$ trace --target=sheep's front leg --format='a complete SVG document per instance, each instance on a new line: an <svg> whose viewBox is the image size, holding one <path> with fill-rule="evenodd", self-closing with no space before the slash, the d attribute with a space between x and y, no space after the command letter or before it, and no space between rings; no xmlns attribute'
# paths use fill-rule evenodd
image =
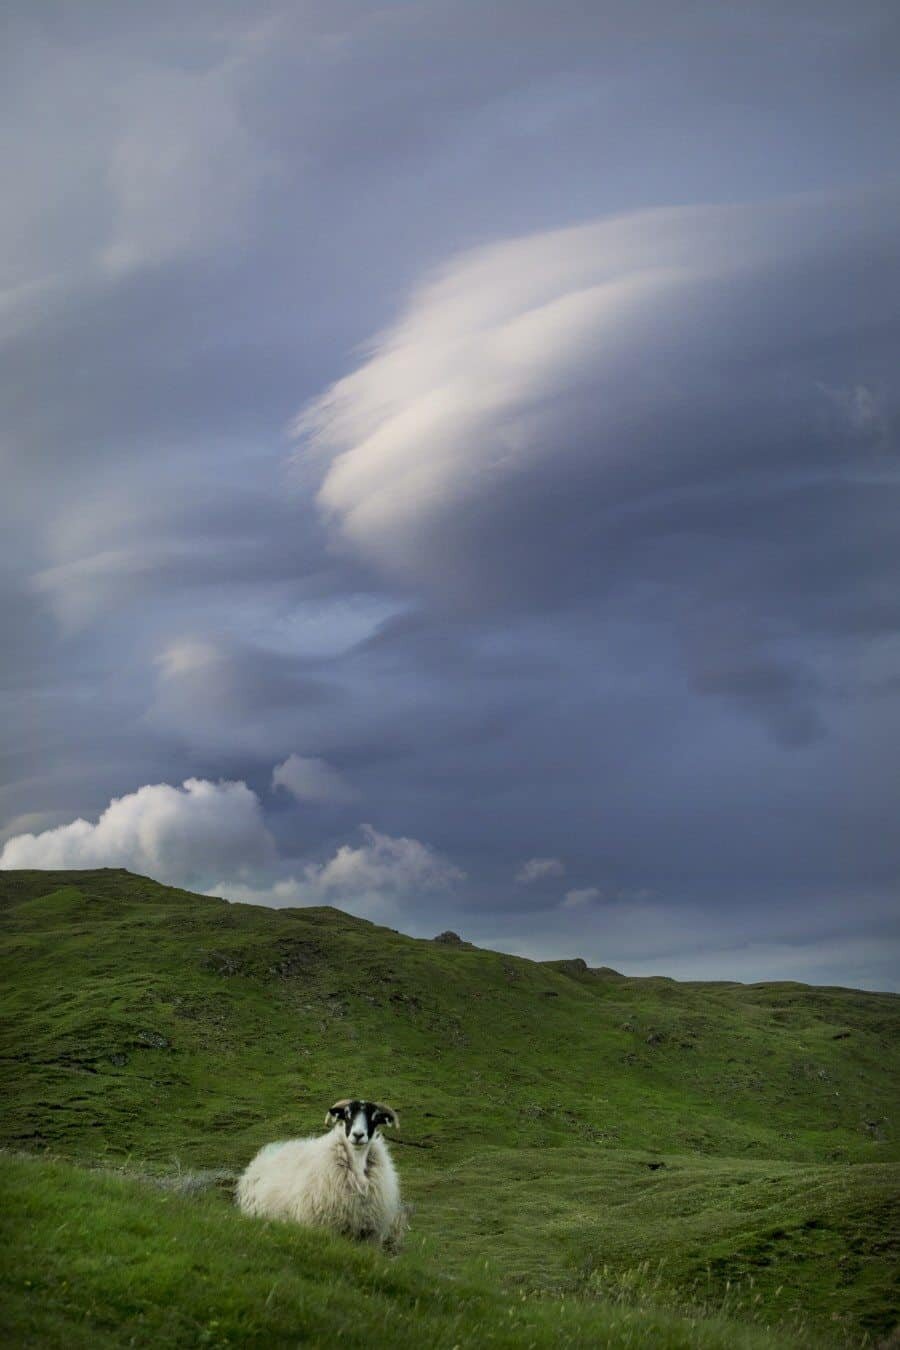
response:
<svg viewBox="0 0 900 1350"><path fill-rule="evenodd" d="M409 1226L409 1207L404 1205L399 1210L383 1242L384 1250L392 1255L397 1255L402 1248L405 1236Z"/></svg>

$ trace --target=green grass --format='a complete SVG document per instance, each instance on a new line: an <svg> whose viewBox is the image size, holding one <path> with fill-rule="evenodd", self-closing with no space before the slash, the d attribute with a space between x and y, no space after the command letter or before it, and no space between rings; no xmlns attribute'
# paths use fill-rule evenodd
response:
<svg viewBox="0 0 900 1350"><path fill-rule="evenodd" d="M280 1224L263 1224L228 1210L217 1197L191 1201L154 1191L146 1184L91 1172L58 1162L5 1158L0 1161L4 1203L0 1223L2 1241L3 1319L20 1347L139 1346L281 1346L341 1344L349 1347L410 1346L658 1347L662 1350L745 1350L793 1343L701 1312L682 1317L655 1308L635 1308L625 1301L526 1298L505 1293L484 1270L453 1278L414 1253L395 1262L342 1240Z"/></svg>
<svg viewBox="0 0 900 1350"><path fill-rule="evenodd" d="M318 1131L328 1102L347 1093L386 1098L402 1118L395 1155L414 1212L410 1251L391 1267L394 1279L465 1279L498 1316L552 1317L547 1300L573 1318L572 1344L704 1344L695 1325L693 1341L641 1341L640 1318L722 1311L756 1328L778 1323L796 1344L800 1324L820 1343L871 1344L897 1321L890 1208L897 1191L900 998L888 995L793 985L682 984L589 971L577 962L536 963L491 952L417 941L331 909L270 910L193 896L117 870L86 873L0 872L3 1118L0 1139L7 1147L166 1176L193 1169L239 1169L266 1139ZM235 1257L246 1224L217 1195L203 1200L153 1194L173 1225L221 1225L225 1268ZM96 1181L59 1163L48 1166L48 1210L78 1188L87 1214ZM591 1340L577 1318L613 1315L634 1317L628 1339ZM402 1310L363 1312L347 1294L346 1318L363 1328ZM103 1181L104 1215L115 1196L140 1209L126 1182ZM308 1235L266 1229L266 1242L307 1244ZM351 1250L354 1270L382 1269L373 1255ZM532 1331L523 1323L496 1344L528 1344ZM153 1238L147 1238L145 1297L152 1301ZM313 1270L302 1278L330 1285L338 1277ZM228 1344L253 1343L234 1324ZM33 1168L19 1190L40 1189ZM59 1260L64 1267L69 1228L62 1230Z"/></svg>
<svg viewBox="0 0 900 1350"><path fill-rule="evenodd" d="M629 1295L679 1307L700 1303L752 1318L758 1311L780 1321L875 1337L885 1334L895 1319L897 1258L900 1253L900 1195L896 1165L814 1165L681 1156L654 1158L652 1171L643 1155L574 1148L556 1151L550 1171L540 1150L489 1150L423 1185L420 1228L441 1242L448 1270L462 1264L478 1243L509 1282L530 1290L597 1292L612 1296ZM478 1196L479 1211L472 1214L471 1197Z"/></svg>

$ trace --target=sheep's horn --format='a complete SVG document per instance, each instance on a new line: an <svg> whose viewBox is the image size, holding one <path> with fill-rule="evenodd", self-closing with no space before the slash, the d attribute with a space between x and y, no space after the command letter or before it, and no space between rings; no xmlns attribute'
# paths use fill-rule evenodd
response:
<svg viewBox="0 0 900 1350"><path fill-rule="evenodd" d="M325 1120L325 1124L329 1125L336 1116L340 1116L344 1108L347 1107L352 1099L343 1099L333 1104L326 1113Z"/></svg>

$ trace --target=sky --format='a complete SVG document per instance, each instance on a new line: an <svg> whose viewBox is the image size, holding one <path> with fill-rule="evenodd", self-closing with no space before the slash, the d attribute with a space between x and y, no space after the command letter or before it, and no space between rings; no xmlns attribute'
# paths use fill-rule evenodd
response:
<svg viewBox="0 0 900 1350"><path fill-rule="evenodd" d="M479 944L542 959L573 955L632 974L900 988L900 421L900 12L890 0L610 0L463 0L95 4L5 0L0 18L0 158L6 190L0 226L0 623L0 868L121 866L197 891L266 905L332 904L419 937L450 929Z"/></svg>

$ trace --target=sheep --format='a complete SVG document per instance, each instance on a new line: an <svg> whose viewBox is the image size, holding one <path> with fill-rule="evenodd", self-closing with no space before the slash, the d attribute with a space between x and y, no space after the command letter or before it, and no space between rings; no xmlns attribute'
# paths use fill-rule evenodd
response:
<svg viewBox="0 0 900 1350"><path fill-rule="evenodd" d="M397 1115L389 1106L358 1099L341 1099L327 1113L324 1122L332 1128L324 1135L268 1144L258 1152L239 1179L236 1190L236 1200L243 1213L260 1217L286 1219L308 1226L319 1227L395 1251L399 1248L405 1224L397 1175L386 1144L379 1133L382 1127L397 1127Z"/></svg>

